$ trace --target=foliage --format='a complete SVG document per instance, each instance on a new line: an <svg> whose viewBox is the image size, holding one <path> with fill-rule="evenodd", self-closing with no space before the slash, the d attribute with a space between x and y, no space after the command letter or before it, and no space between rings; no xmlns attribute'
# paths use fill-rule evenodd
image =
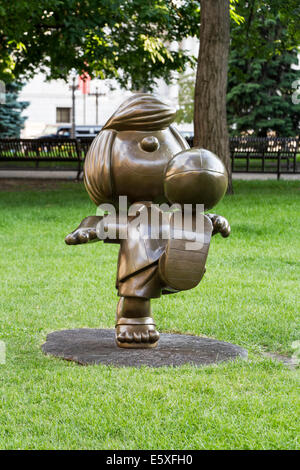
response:
<svg viewBox="0 0 300 470"><path fill-rule="evenodd" d="M195 73L190 67L190 70L186 72L179 75L178 81L179 89L178 100L179 108L177 112L176 119L177 123L192 123L194 116L194 101L195 83L196 79L195 77ZM231 21L232 19L234 23L240 24L244 22L244 18L238 13L236 9L239 0L230 0L230 5L229 5Z"/></svg>
<svg viewBox="0 0 300 470"><path fill-rule="evenodd" d="M0 78L7 80L14 76L32 77L39 68L50 78L66 78L73 68L78 72L86 70L91 77L116 78L123 87L151 89L156 78L164 78L167 82L171 79L172 71L183 71L186 64L194 61L185 52L170 46L173 41L179 41L185 37L197 35L199 24L199 2L195 0L184 0L179 3L172 0L131 0L127 1L117 0L48 0L41 2L37 0L23 0L16 2L0 2L0 41L1 45Z"/></svg>
<svg viewBox="0 0 300 470"><path fill-rule="evenodd" d="M277 135L290 136L299 134L300 112L300 105L293 104L292 97L294 91L293 84L299 77L299 72L290 66L298 63L297 48L293 47L296 37L292 26L297 10L291 18L274 7L274 3L279 7L279 2L264 2L257 0L251 2L240 0L239 5L239 10L245 19L244 23L232 25L231 36L231 50L229 62L228 93L228 122L231 126L231 134L238 134L244 131L253 130L258 135L266 135L269 130L276 131Z"/></svg>
<svg viewBox="0 0 300 470"><path fill-rule="evenodd" d="M193 121L194 109L194 95L195 77L195 73L189 72L191 73L181 74L179 77L178 82L179 90L178 97L178 101L179 107L176 116L176 123L190 123Z"/></svg>
<svg viewBox="0 0 300 470"><path fill-rule="evenodd" d="M26 117L21 116L22 111L30 104L28 102L24 102L17 101L18 97L23 85L19 83L13 82L6 85L5 102L6 103L0 104L0 138L6 138L10 137L19 138L21 129L23 128Z"/></svg>
<svg viewBox="0 0 300 470"><path fill-rule="evenodd" d="M227 113L232 135L252 129L257 135L264 135L271 129L276 131L278 135L291 136L299 134L300 105L292 103L292 94L296 91L293 85L299 78L299 71L291 68L291 64L297 64L298 59L297 55L298 50L295 46L300 39L296 25L300 15L300 8L297 2L267 2L239 0L236 10L245 21L232 21L231 28L231 46L229 62L228 93ZM182 74L179 79L180 90L179 95L179 101L178 122L193 122L194 79L192 74Z"/></svg>
<svg viewBox="0 0 300 470"><path fill-rule="evenodd" d="M207 263L207 271L201 284L195 289L155 300L152 307L158 327L162 332L174 331L208 336L241 345L249 350L250 360L200 368L189 366L178 368L119 368L99 366L83 367L42 354L40 346L51 331L72 328L113 328L117 297L114 287L118 247L101 243L71 247L64 245L64 237L86 215L96 213L81 183L70 183L51 191L1 191L0 201L1 283L0 296L1 340L6 342L7 362L0 366L0 449L299 449L296 417L299 413L298 372L260 355L264 349L274 352L294 353L293 342L299 340L299 267L298 263L300 219L295 216L299 202L298 183L281 181L243 182L234 181L235 197L226 197L215 211L230 219L233 234L227 240L214 236Z"/></svg>
<svg viewBox="0 0 300 470"><path fill-rule="evenodd" d="M237 11L236 7L239 2L239 0L230 0L230 13L231 19L235 21L238 24L240 24L244 22L245 21L244 17L240 15Z"/></svg>

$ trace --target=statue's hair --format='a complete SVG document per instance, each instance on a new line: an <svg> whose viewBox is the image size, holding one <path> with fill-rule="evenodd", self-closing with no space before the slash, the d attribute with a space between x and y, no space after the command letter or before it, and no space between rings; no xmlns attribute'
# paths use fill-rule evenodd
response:
<svg viewBox="0 0 300 470"><path fill-rule="evenodd" d="M114 193L113 182L111 172L111 154L114 140L117 132L129 130L144 131L155 131L164 129L170 126L171 131L184 150L188 145L178 132L176 128L171 125L175 117L176 111L166 103L151 95L139 93L132 96L123 103L106 123L101 131L93 141L85 158L84 171L84 180L87 191L92 200L98 205L104 202L113 202L114 198Z"/></svg>
<svg viewBox="0 0 300 470"><path fill-rule="evenodd" d="M150 94L139 93L133 95L122 104L106 123L103 129L113 129L119 131L131 130L144 131L154 131L161 130L168 127L175 120L176 110L168 104L160 99Z"/></svg>
<svg viewBox="0 0 300 470"><path fill-rule="evenodd" d="M111 152L116 133L115 131L107 130L102 130L93 141L86 155L84 166L84 181L86 189L90 197L96 205L113 200L112 199L113 193L111 171Z"/></svg>

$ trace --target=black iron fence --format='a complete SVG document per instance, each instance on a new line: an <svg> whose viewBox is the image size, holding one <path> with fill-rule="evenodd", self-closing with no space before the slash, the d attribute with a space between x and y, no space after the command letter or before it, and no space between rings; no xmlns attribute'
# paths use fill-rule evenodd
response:
<svg viewBox="0 0 300 470"><path fill-rule="evenodd" d="M22 170L27 169L67 170L77 171L77 180L82 170L84 159L93 138L75 139L50 138L52 139L0 139L0 169L18 169Z"/></svg>
<svg viewBox="0 0 300 470"><path fill-rule="evenodd" d="M93 138L65 139L0 139L0 169L33 169L64 170L76 170L78 179L82 171L84 159ZM268 138L246 137L236 137L230 139L231 166L233 172L262 173L276 173L278 178L284 173L300 173L300 144L298 138ZM192 139L189 139L189 145L193 144Z"/></svg>
<svg viewBox="0 0 300 470"><path fill-rule="evenodd" d="M300 173L300 145L299 138L284 138L280 137L276 138L270 137L266 138L260 137L236 137L230 139L230 151L232 172L263 173L276 173L279 180L280 174L295 173Z"/></svg>

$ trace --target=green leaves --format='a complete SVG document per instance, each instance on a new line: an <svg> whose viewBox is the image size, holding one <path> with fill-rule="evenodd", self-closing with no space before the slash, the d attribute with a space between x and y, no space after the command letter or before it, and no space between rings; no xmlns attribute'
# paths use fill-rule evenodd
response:
<svg viewBox="0 0 300 470"><path fill-rule="evenodd" d="M144 47L144 51L149 52L151 60L154 64L157 60L164 64L165 62L165 55L172 63L174 60L171 54L167 48L165 47L160 39L155 37L151 37L148 35L142 34L141 33L140 38L143 43Z"/></svg>
<svg viewBox="0 0 300 470"><path fill-rule="evenodd" d="M193 122L194 110L194 97L195 77L195 73L191 73L187 74L182 74L178 80L179 90L179 108L176 114L176 122L181 123L189 123Z"/></svg>
<svg viewBox="0 0 300 470"><path fill-rule="evenodd" d="M199 27L199 2L195 0L183 0L178 4L170 0L132 0L128 1L116 0L48 0L41 2L35 0L21 1L0 5L0 79L11 80L15 77L32 77L38 69L45 71L48 78L67 78L69 71L75 68L79 74L84 68L91 77L116 78L122 87L131 87L137 89L151 89L158 78L163 78L167 81L171 80L173 71L182 71L192 60L182 51L170 50L170 44L174 41L180 41L185 37L198 35Z"/></svg>
<svg viewBox="0 0 300 470"><path fill-rule="evenodd" d="M299 80L299 72L291 68L291 64L297 64L297 50L295 46L295 37L290 26L299 20L299 10L295 9L295 2L288 0L284 2L280 0L269 2L258 0L239 0L237 11L246 19L242 24L231 23L231 49L229 63L228 91L227 98L228 121L231 127L231 134L238 134L252 129L258 135L264 135L271 130L282 136L290 136L299 134L300 106L293 103L291 99L293 81ZM288 8L289 15L285 14Z"/></svg>
<svg viewBox="0 0 300 470"><path fill-rule="evenodd" d="M244 22L245 21L244 17L238 14L236 10L236 3L237 5L239 0L230 0L230 13L231 19L235 21L238 24L240 24Z"/></svg>

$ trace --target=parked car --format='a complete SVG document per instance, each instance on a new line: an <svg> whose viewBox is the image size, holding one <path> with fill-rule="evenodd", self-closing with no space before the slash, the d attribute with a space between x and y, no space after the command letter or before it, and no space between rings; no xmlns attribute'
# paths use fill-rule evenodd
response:
<svg viewBox="0 0 300 470"><path fill-rule="evenodd" d="M76 126L75 131L75 137L78 138L95 137L100 131L102 127L102 126L97 125L99 126L83 125L85 126ZM36 139L52 139L63 138L65 139L70 138L71 130L71 125L65 125L58 128L56 133L53 133L45 135L40 136Z"/></svg>

